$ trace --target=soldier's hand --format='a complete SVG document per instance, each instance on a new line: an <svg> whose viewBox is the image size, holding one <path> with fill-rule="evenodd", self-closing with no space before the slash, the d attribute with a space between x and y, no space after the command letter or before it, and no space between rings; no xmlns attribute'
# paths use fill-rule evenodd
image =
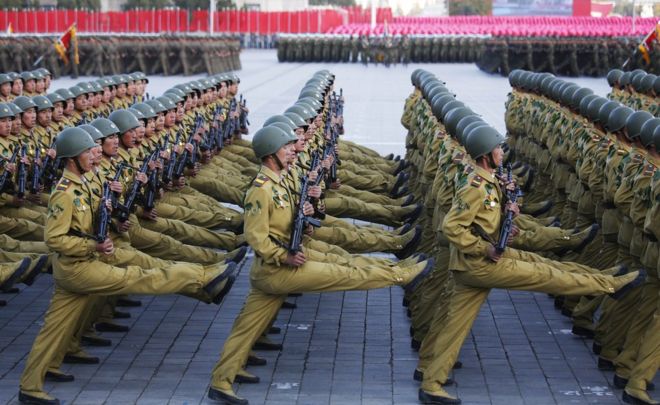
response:
<svg viewBox="0 0 660 405"><path fill-rule="evenodd" d="M314 208L312 204L310 202L306 201L304 204L303 209L303 214L306 216L310 216L314 214Z"/></svg>
<svg viewBox="0 0 660 405"><path fill-rule="evenodd" d="M517 203L510 202L506 204L506 209L511 211L513 212L513 216L516 217L520 214L520 209Z"/></svg>
<svg viewBox="0 0 660 405"><path fill-rule="evenodd" d="M164 159L169 160L170 158L170 154L168 150L164 150L160 152L159 156Z"/></svg>
<svg viewBox="0 0 660 405"><path fill-rule="evenodd" d="M515 239L519 234L520 233L520 229L516 226L512 224L510 233L509 234L507 241L507 244L508 246L512 245Z"/></svg>
<svg viewBox="0 0 660 405"><path fill-rule="evenodd" d="M333 189L339 189L341 186L341 182L338 178L335 182L331 183L330 188Z"/></svg>
<svg viewBox="0 0 660 405"><path fill-rule="evenodd" d="M155 209L150 209L152 210L143 210L142 217L149 220L155 221L158 217L157 213Z"/></svg>
<svg viewBox="0 0 660 405"><path fill-rule="evenodd" d="M185 178L183 176L179 178L176 183L177 187L184 187L186 185Z"/></svg>
<svg viewBox="0 0 660 405"><path fill-rule="evenodd" d="M308 225L305 229L304 232L306 235L311 236L313 234L314 230L313 226L312 225Z"/></svg>
<svg viewBox="0 0 660 405"><path fill-rule="evenodd" d="M501 257L501 253L497 253L495 246L491 245L488 246L486 255L488 259L494 262L498 262Z"/></svg>
<svg viewBox="0 0 660 405"><path fill-rule="evenodd" d="M311 186L308 191L308 196L314 198L320 198L320 197L322 193L322 188L319 186Z"/></svg>
<svg viewBox="0 0 660 405"><path fill-rule="evenodd" d="M194 145L192 143L188 143L185 145L185 149L190 153L193 153L194 151Z"/></svg>
<svg viewBox="0 0 660 405"><path fill-rule="evenodd" d="M306 258L303 252L301 251L293 255L289 253L286 260L285 259L285 264L286 264L293 267L297 267L301 266L306 262Z"/></svg>
<svg viewBox="0 0 660 405"><path fill-rule="evenodd" d="M56 151L53 149L48 149L46 152L46 153L51 159L55 159L56 157Z"/></svg>
<svg viewBox="0 0 660 405"><path fill-rule="evenodd" d="M154 160L150 160L148 163L148 168L150 171L154 170L156 166L156 162Z"/></svg>
<svg viewBox="0 0 660 405"><path fill-rule="evenodd" d="M123 222L118 222L118 226L117 227L118 231L123 233L128 231L131 225L131 221L127 220Z"/></svg>
<svg viewBox="0 0 660 405"><path fill-rule="evenodd" d="M43 186L40 186L40 190L37 191L39 192L34 194L30 193L25 196L27 200L37 205L40 205L41 203L41 191L43 190Z"/></svg>
<svg viewBox="0 0 660 405"><path fill-rule="evenodd" d="M114 251L114 246L112 241L110 238L106 238L102 243L97 243L96 248L97 251L105 255L111 255Z"/></svg>
<svg viewBox="0 0 660 405"><path fill-rule="evenodd" d="M31 164L30 159L27 155L23 157L19 160L24 164L29 165Z"/></svg>
<svg viewBox="0 0 660 405"><path fill-rule="evenodd" d="M14 163L7 163L5 166L5 170L9 171L11 173L16 173L16 164Z"/></svg>
<svg viewBox="0 0 660 405"><path fill-rule="evenodd" d="M145 184L148 182L148 178L146 174L140 172L136 174L135 179L143 184Z"/></svg>
<svg viewBox="0 0 660 405"><path fill-rule="evenodd" d="M333 163L334 156L332 155L330 155L324 159L321 163L321 166L327 170L329 170Z"/></svg>
<svg viewBox="0 0 660 405"><path fill-rule="evenodd" d="M314 168L311 169L308 175L309 177L309 181L313 183L314 182L317 180L319 174L317 170Z"/></svg>
<svg viewBox="0 0 660 405"><path fill-rule="evenodd" d="M111 191L119 193L122 193L123 191L123 187L121 182L117 181L110 181L109 183L109 187Z"/></svg>

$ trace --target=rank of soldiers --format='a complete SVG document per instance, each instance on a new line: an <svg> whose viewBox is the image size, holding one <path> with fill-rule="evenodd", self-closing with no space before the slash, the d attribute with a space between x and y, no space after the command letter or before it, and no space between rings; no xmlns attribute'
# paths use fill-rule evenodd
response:
<svg viewBox="0 0 660 405"><path fill-rule="evenodd" d="M76 77L113 75L138 70L148 75L158 74L167 75L191 75L203 73L211 75L231 71L240 70L240 39L233 35L202 36L190 35L171 35L111 36L78 34L77 38L80 65L71 62L66 64L61 60L54 48L52 38L41 36L13 36L0 38L0 71L8 72L13 71L19 72L34 69L35 62L49 70L55 78L66 75ZM70 50L73 57L73 46Z"/></svg>

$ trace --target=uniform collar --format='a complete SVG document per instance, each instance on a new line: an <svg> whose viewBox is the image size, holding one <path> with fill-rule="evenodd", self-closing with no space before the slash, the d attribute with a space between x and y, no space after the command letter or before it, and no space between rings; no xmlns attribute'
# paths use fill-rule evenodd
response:
<svg viewBox="0 0 660 405"><path fill-rule="evenodd" d="M63 171L62 178L63 178L67 179L76 184L81 185L83 181L81 177L75 174L67 168L66 167Z"/></svg>
<svg viewBox="0 0 660 405"><path fill-rule="evenodd" d="M496 184L497 184L497 179L496 181L495 173L491 173L487 170L477 165L474 166L475 172L475 174L479 176L483 179L491 183Z"/></svg>
<svg viewBox="0 0 660 405"><path fill-rule="evenodd" d="M267 167L262 165L261 168L260 172L274 182L279 184L282 180L284 176L278 175L274 172L274 171Z"/></svg>

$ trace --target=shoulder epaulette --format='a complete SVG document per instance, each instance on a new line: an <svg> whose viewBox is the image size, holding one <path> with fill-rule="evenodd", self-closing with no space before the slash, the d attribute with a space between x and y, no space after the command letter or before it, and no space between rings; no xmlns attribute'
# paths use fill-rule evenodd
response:
<svg viewBox="0 0 660 405"><path fill-rule="evenodd" d="M456 155L453 160L454 163L460 163L464 158L465 154L464 153L460 153Z"/></svg>
<svg viewBox="0 0 660 405"><path fill-rule="evenodd" d="M69 179L63 178L58 183L56 187L56 190L59 191L66 191L69 187L71 183L71 182Z"/></svg>
<svg viewBox="0 0 660 405"><path fill-rule="evenodd" d="M253 182L253 183L256 187L260 187L264 185L269 179L268 177L263 175L258 175L260 176L257 176Z"/></svg>
<svg viewBox="0 0 660 405"><path fill-rule="evenodd" d="M649 176L653 174L656 168L655 167L653 164L648 164L644 166L643 175L645 176Z"/></svg>
<svg viewBox="0 0 660 405"><path fill-rule="evenodd" d="M478 176L473 177L470 183L473 187L478 187L482 184L483 180L483 178L482 177L477 175Z"/></svg>

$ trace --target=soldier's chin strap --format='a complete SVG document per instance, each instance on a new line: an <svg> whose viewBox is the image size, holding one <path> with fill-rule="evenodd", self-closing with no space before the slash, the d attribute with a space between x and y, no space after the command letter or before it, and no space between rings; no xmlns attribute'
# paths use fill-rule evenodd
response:
<svg viewBox="0 0 660 405"><path fill-rule="evenodd" d="M499 166L495 164L494 160L492 156L492 152L486 156L486 160L488 164L491 169L497 169Z"/></svg>
<svg viewBox="0 0 660 405"><path fill-rule="evenodd" d="M73 160L75 165L81 176L83 176L85 172L79 162L78 157L78 156L74 157L71 159Z"/></svg>
<svg viewBox="0 0 660 405"><path fill-rule="evenodd" d="M271 156L273 157L278 166L280 171L281 171L287 168L285 167L287 166L283 165L283 164L279 158L276 154L272 154Z"/></svg>

